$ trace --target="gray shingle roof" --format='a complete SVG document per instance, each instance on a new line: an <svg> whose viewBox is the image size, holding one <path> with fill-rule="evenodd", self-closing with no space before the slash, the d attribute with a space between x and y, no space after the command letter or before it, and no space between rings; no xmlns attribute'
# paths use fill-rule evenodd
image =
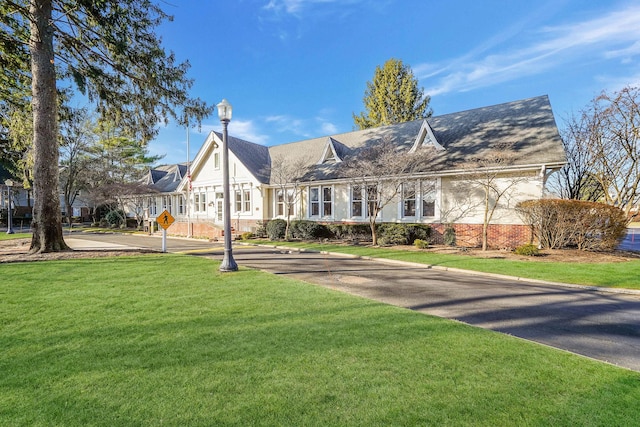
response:
<svg viewBox="0 0 640 427"><path fill-rule="evenodd" d="M464 168L472 159L476 160L481 159L501 143L512 143L513 153L510 166L557 164L565 161L565 154L547 95L528 99L438 116L426 119L438 143L445 149L438 153L433 161L426 165L423 171L435 173ZM424 120L420 119L415 121L334 135L330 137L336 147L340 146L341 156L357 155L359 150L385 138L389 138L401 148L409 150L414 144ZM271 156L283 156L291 158L308 158L312 167L306 178L313 180L338 179L343 177L339 164L328 163L315 165L321 159L328 137L322 137L270 147L269 152Z"/></svg>
<svg viewBox="0 0 640 427"><path fill-rule="evenodd" d="M147 177L143 178L150 188L159 192L168 193L175 192L180 182L185 175L187 168L186 164L180 163L182 164L163 165L149 170Z"/></svg>
<svg viewBox="0 0 640 427"><path fill-rule="evenodd" d="M463 168L472 160L481 159L493 150L497 144L512 143L513 154L510 166L558 165L566 161L565 155L548 97L544 95L537 97L438 116L426 119L437 141L444 149L438 153L433 161L425 165L423 172L442 173ZM269 183L268 169L271 159L282 157L290 159L294 162L304 159L311 165L306 178L311 181L343 178L340 163L316 164L321 160L328 141L332 143L338 154L343 159L357 155L358 150L388 137L402 149L410 150L414 144L424 121L420 120L316 138L269 147L253 143L229 136L229 148L260 182ZM215 133L221 140L223 135Z"/></svg>

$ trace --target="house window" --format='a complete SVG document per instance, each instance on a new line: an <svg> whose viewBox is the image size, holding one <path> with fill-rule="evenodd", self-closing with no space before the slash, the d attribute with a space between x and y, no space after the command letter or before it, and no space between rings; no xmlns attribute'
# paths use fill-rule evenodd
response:
<svg viewBox="0 0 640 427"><path fill-rule="evenodd" d="M149 199L149 214L155 216L157 215L157 206L156 199L157 198L153 197Z"/></svg>
<svg viewBox="0 0 640 427"><path fill-rule="evenodd" d="M236 190L235 193L235 211L237 212L241 212L242 210L243 205L242 200L242 191L238 190Z"/></svg>
<svg viewBox="0 0 640 427"><path fill-rule="evenodd" d="M244 190L243 199L244 207L244 211L247 212L251 212L251 190Z"/></svg>
<svg viewBox="0 0 640 427"><path fill-rule="evenodd" d="M402 217L415 217L416 213L416 183L404 183L402 186Z"/></svg>
<svg viewBox="0 0 640 427"><path fill-rule="evenodd" d="M220 169L220 153L217 153L217 152L213 154L214 168L215 169L217 170Z"/></svg>
<svg viewBox="0 0 640 427"><path fill-rule="evenodd" d="M309 211L310 216L320 216L320 187L313 187L309 189L309 199L310 213Z"/></svg>
<svg viewBox="0 0 640 427"><path fill-rule="evenodd" d="M216 215L217 221L222 221L223 219L223 213L224 205L223 207L224 198L224 194L225 193L220 192L216 193Z"/></svg>
<svg viewBox="0 0 640 427"><path fill-rule="evenodd" d="M351 217L364 217L363 208L363 194L362 187L358 185L353 185L351 191Z"/></svg>
<svg viewBox="0 0 640 427"><path fill-rule="evenodd" d="M322 187L322 200L323 212L323 216L331 216L332 214L332 187Z"/></svg>
<svg viewBox="0 0 640 427"><path fill-rule="evenodd" d="M199 193L194 193L194 208L195 212L199 212L200 208L200 197Z"/></svg>
<svg viewBox="0 0 640 427"><path fill-rule="evenodd" d="M205 212L206 212L206 192L202 192L201 194L200 192L200 211Z"/></svg>
<svg viewBox="0 0 640 427"><path fill-rule="evenodd" d="M286 215L290 216L294 215L294 190L292 189L285 190L276 190L276 214L281 217Z"/></svg>
<svg viewBox="0 0 640 427"><path fill-rule="evenodd" d="M181 215L185 213L185 208L184 204L185 200L184 196L180 195L179 197L178 195L178 214L182 214Z"/></svg>
<svg viewBox="0 0 640 427"><path fill-rule="evenodd" d="M435 179L430 181L423 181L421 184L422 189L421 191L422 207L422 211L421 213L422 217L435 217L435 209L436 187L436 183Z"/></svg>
<svg viewBox="0 0 640 427"><path fill-rule="evenodd" d="M323 186L319 187L309 187L309 216L313 217L324 216L332 216L333 188L329 186Z"/></svg>

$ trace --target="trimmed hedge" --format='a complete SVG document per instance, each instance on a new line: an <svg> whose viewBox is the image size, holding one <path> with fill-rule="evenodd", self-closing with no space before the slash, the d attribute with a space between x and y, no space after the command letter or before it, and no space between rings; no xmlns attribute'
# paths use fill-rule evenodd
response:
<svg viewBox="0 0 640 427"><path fill-rule="evenodd" d="M525 222L531 226L534 235L538 240L543 248L553 249L568 247L574 247L580 250L613 250L625 235L628 220L623 211L616 207L600 203L575 200L553 199L542 199L522 202L517 205L516 209Z"/></svg>
<svg viewBox="0 0 640 427"><path fill-rule="evenodd" d="M269 240L280 240L285 237L286 225L286 221L282 219L274 219L268 221L265 225L265 229L267 236Z"/></svg>
<svg viewBox="0 0 640 427"><path fill-rule="evenodd" d="M388 223L383 223L378 226L378 240L381 245L412 245L416 239L419 239L428 242L431 236L431 229L430 225L416 224Z"/></svg>
<svg viewBox="0 0 640 427"><path fill-rule="evenodd" d="M314 221L302 220L295 220L290 223L290 235L294 238L305 240L311 240L324 237L329 237L331 233L325 225Z"/></svg>

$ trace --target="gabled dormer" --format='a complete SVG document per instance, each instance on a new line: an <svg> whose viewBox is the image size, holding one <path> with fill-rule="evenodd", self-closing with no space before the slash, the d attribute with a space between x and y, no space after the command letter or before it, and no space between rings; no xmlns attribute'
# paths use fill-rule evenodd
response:
<svg viewBox="0 0 640 427"><path fill-rule="evenodd" d="M321 157L318 162L318 164L323 164L338 163L342 162L341 154L343 150L341 148L342 144L330 137L328 137Z"/></svg>
<svg viewBox="0 0 640 427"><path fill-rule="evenodd" d="M410 148L410 153L415 152L418 148L423 147L434 147L438 151L442 151L446 149L439 143L435 137L431 128L427 121L428 120L423 120L422 125L417 135L413 145L411 149Z"/></svg>

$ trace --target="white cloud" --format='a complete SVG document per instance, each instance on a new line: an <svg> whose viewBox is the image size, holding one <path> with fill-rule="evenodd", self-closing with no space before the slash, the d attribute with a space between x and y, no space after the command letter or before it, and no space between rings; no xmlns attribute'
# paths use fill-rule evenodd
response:
<svg viewBox="0 0 640 427"><path fill-rule="evenodd" d="M493 41L486 42L472 52L444 63L426 63L417 65L414 70L418 78L436 80L437 84L424 90L431 96L456 91L466 91L480 87L485 87L531 75L542 73L562 64L577 60L598 57L602 59L622 57L627 60L640 52L640 6L630 6L625 9L615 11L603 16L586 21L541 29L536 37L537 41L519 48L481 57L477 54L483 52L505 38L501 35L496 36Z"/></svg>

